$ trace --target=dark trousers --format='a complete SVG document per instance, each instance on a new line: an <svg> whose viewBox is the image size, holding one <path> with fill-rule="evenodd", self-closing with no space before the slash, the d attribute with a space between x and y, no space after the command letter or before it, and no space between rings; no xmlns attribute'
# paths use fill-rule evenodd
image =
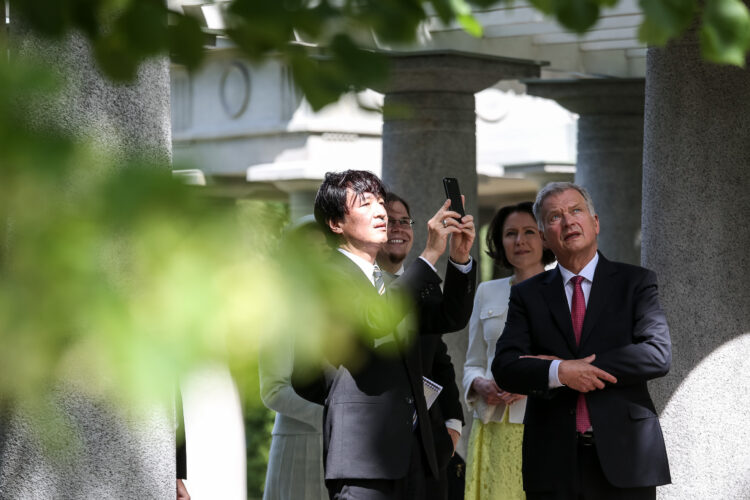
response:
<svg viewBox="0 0 750 500"><path fill-rule="evenodd" d="M448 495L449 487L446 470L444 469L440 471L440 477L436 478L432 476L428 476L425 481L425 498L432 500L448 500Z"/></svg>
<svg viewBox="0 0 750 500"><path fill-rule="evenodd" d="M656 500L656 487L627 488L618 488L610 484L603 473L596 450L595 444L584 445L579 442L578 447L577 477L572 491L538 492L526 492L526 500Z"/></svg>
<svg viewBox="0 0 750 500"><path fill-rule="evenodd" d="M428 499L426 492L426 471L421 442L418 430L412 434L412 441L411 454L408 473L404 478L392 480L386 479L341 479L325 481L330 500L417 500Z"/></svg>

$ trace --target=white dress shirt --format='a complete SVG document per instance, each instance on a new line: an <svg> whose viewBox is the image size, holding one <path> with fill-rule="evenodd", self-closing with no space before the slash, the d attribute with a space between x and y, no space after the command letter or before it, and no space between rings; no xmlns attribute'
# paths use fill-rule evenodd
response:
<svg viewBox="0 0 750 500"><path fill-rule="evenodd" d="M594 256L577 275L583 277L581 284L586 306L588 304L589 298L596 268L599 259L597 251ZM561 273L569 309L570 310L572 306L572 298L574 290L574 285L571 280L576 274L568 270L558 263L558 267ZM559 382L558 371L561 360L553 360L549 368L549 388L561 387L563 384Z"/></svg>

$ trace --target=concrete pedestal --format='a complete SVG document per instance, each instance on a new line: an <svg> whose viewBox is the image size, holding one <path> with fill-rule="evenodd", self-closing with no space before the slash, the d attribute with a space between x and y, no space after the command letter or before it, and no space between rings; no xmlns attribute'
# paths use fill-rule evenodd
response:
<svg viewBox="0 0 750 500"><path fill-rule="evenodd" d="M750 70L703 63L694 33L662 49L651 48L648 52L646 87L643 189L643 264L658 273L661 300L669 321L673 347L673 365L668 377L652 382L652 393L660 410L674 484L659 489L660 499L710 498L745 499L750 491L750 421L747 414L750 397L750 289L748 285L750 234L747 216L750 211Z"/></svg>
<svg viewBox="0 0 750 500"><path fill-rule="evenodd" d="M423 251L427 236L426 224L446 199L442 181L443 177L456 177L466 198L465 211L478 218L476 159L476 122L474 94L502 80L535 77L539 75L541 62L484 56L448 51L391 54L391 79L383 90L385 94L385 111L382 137L383 151L382 177L388 188L400 195L409 203L415 223L414 230L415 238L412 253L406 261L412 262ZM457 381L460 388L467 343L466 331L443 336L456 369ZM458 451L464 456L471 423L471 414L466 410L467 422ZM443 273L448 253L437 264L438 272ZM475 242L473 253L475 260L478 255L478 242Z"/></svg>
<svg viewBox="0 0 750 500"><path fill-rule="evenodd" d="M641 201L643 134L644 79L585 79L580 80L548 80L526 81L528 94L555 100L566 109L579 114L576 183L584 186L591 194L601 223L598 247L608 259L635 264L640 264L641 224Z"/></svg>

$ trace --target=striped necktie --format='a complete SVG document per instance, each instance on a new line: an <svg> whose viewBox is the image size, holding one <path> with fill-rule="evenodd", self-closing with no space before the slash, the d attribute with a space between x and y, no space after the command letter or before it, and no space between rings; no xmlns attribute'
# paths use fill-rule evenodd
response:
<svg viewBox="0 0 750 500"><path fill-rule="evenodd" d="M382 272L377 264L375 264L373 270L374 283L375 287L379 294L379 295L383 295L385 292L386 286L385 288L385 283Z"/></svg>

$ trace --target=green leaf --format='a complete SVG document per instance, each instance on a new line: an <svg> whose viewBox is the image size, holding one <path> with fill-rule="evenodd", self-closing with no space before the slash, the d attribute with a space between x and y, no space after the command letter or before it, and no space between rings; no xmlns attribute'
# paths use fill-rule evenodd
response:
<svg viewBox="0 0 750 500"><path fill-rule="evenodd" d="M358 24L372 29L380 40L387 43L412 43L416 38L417 29L427 16L420 2L413 0L366 0L359 2L350 2L357 6L341 12L345 17L349 17Z"/></svg>
<svg viewBox="0 0 750 500"><path fill-rule="evenodd" d="M136 53L130 48L120 32L113 32L93 42L93 52L96 60L103 73L109 78L115 81L124 82L131 82L135 77L139 65L141 61L141 55Z"/></svg>
<svg viewBox="0 0 750 500"><path fill-rule="evenodd" d="M739 0L706 0L703 13L703 21L700 32L701 49L703 57L712 62L729 64L744 67L746 63L746 54L750 46L750 13L746 5Z"/></svg>
<svg viewBox="0 0 750 500"><path fill-rule="evenodd" d="M640 0L640 5L644 15L644 20L639 30L639 40L650 45L663 45L669 40L683 33L691 23L696 13L696 0Z"/></svg>
<svg viewBox="0 0 750 500"><path fill-rule="evenodd" d="M24 22L38 33L45 36L52 37L60 37L64 35L69 28L70 21L66 7L68 7L68 3L63 1L55 0L10 0L10 7L11 17L21 17Z"/></svg>
<svg viewBox="0 0 750 500"><path fill-rule="evenodd" d="M429 0L441 21L446 25L449 24L454 17L454 13L449 0Z"/></svg>
<svg viewBox="0 0 750 500"><path fill-rule="evenodd" d="M483 33L483 29L480 23L476 19L473 15L459 15L458 20L464 30L469 34L475 37L481 37Z"/></svg>
<svg viewBox="0 0 750 500"><path fill-rule="evenodd" d="M599 4L594 0L558 0L554 2L554 13L561 25L577 33L583 33L592 27L599 18L600 10Z"/></svg>
<svg viewBox="0 0 750 500"><path fill-rule="evenodd" d="M174 14L174 22L170 23L168 30L169 46L172 57L175 62L183 64L189 69L195 69L202 62L204 55L203 41L204 37L199 22L194 18L187 16Z"/></svg>
<svg viewBox="0 0 750 500"><path fill-rule="evenodd" d="M450 0L450 6L455 14L457 20L464 30L471 35L476 37L480 37L483 31L482 27L474 17L469 4L464 0Z"/></svg>
<svg viewBox="0 0 750 500"><path fill-rule="evenodd" d="M168 46L167 25L167 9L159 3L141 0L132 3L126 11L117 20L115 29L122 32L127 44L137 56L147 57L166 50Z"/></svg>
<svg viewBox="0 0 750 500"><path fill-rule="evenodd" d="M541 12L545 14L552 15L555 10L556 0L529 0L529 3L535 8Z"/></svg>

